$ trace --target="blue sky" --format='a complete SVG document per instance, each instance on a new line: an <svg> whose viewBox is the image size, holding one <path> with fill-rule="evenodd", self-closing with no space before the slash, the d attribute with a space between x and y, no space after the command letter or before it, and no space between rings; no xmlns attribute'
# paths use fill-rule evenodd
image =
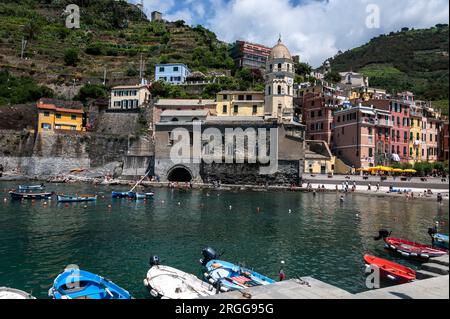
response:
<svg viewBox="0 0 450 319"><path fill-rule="evenodd" d="M219 39L230 43L238 39L251 41L273 47L281 33L283 41L293 54L299 54L302 61L318 66L326 59L336 54L339 50L344 51L363 44L376 35L399 30L403 27L425 28L433 26L438 23L449 23L449 0L443 0L144 0L144 6L147 13L157 10L163 13L163 18L170 21L181 19L190 25L201 24L216 33ZM128 0L134 4L142 0Z"/></svg>

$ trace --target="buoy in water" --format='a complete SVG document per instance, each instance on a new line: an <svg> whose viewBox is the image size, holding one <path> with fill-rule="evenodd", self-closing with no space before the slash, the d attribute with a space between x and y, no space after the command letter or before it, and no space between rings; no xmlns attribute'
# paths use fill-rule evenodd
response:
<svg viewBox="0 0 450 319"><path fill-rule="evenodd" d="M290 215L292 211L291 210L290 208L288 211Z"/></svg>
<svg viewBox="0 0 450 319"><path fill-rule="evenodd" d="M229 207L229 210L233 209L232 208L231 204Z"/></svg>

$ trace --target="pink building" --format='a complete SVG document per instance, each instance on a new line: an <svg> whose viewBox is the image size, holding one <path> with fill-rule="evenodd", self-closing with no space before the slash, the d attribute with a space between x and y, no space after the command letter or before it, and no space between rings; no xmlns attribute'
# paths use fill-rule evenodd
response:
<svg viewBox="0 0 450 319"><path fill-rule="evenodd" d="M341 102L336 94L336 88L320 85L308 89L309 92L303 93L303 101L302 120L306 127L306 138L309 140L321 140L331 145L333 137L332 133L333 117L333 112L337 110Z"/></svg>
<svg viewBox="0 0 450 319"><path fill-rule="evenodd" d="M333 135L334 136L333 149L335 155L347 164L357 168L362 167L370 167L375 166L376 130L377 114L373 108L362 105L334 112L334 116Z"/></svg>

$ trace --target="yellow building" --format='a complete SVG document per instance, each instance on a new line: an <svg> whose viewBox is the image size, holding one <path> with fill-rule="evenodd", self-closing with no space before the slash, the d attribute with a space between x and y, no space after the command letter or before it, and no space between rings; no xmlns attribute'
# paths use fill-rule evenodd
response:
<svg viewBox="0 0 450 319"><path fill-rule="evenodd" d="M217 93L216 102L216 108L217 116L264 116L264 92L260 91L222 91Z"/></svg>
<svg viewBox="0 0 450 319"><path fill-rule="evenodd" d="M305 151L304 169L304 173L315 174L335 174L335 169L336 157L332 155L328 145L325 141L318 141L306 140L307 149Z"/></svg>
<svg viewBox="0 0 450 319"><path fill-rule="evenodd" d="M46 131L61 130L84 131L83 124L83 115L84 113L82 109L78 109L60 108L53 104L49 104L39 101L37 105L38 115L38 132L44 132Z"/></svg>
<svg viewBox="0 0 450 319"><path fill-rule="evenodd" d="M418 113L415 111L410 111L410 125L409 148L409 162L414 163L422 160L422 114Z"/></svg>

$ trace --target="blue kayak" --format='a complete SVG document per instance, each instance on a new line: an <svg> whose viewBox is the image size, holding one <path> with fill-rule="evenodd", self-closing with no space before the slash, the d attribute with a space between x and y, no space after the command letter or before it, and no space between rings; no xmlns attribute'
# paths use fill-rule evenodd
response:
<svg viewBox="0 0 450 319"><path fill-rule="evenodd" d="M222 291L240 290L246 288L275 283L275 281L267 277L253 271L225 261L215 259L209 261L205 266L207 271L204 275L206 280L215 285L219 284Z"/></svg>
<svg viewBox="0 0 450 319"><path fill-rule="evenodd" d="M438 247L436 248L447 249L448 251L449 247L449 236L444 234L436 233L437 234L432 235L433 239L433 246Z"/></svg>
<svg viewBox="0 0 450 319"><path fill-rule="evenodd" d="M58 275L49 291L49 297L56 299L131 299L131 296L129 292L110 281L100 276L86 271L77 269L67 269L59 275Z"/></svg>

